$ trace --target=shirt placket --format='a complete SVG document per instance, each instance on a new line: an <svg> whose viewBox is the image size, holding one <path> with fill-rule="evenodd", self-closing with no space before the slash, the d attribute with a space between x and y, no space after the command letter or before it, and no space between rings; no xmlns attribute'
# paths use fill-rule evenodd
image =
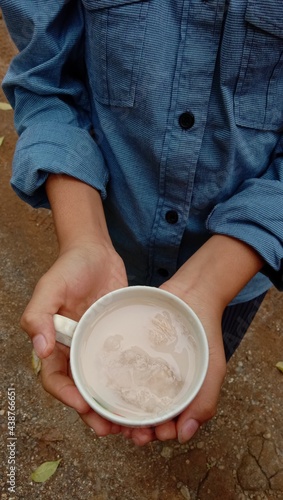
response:
<svg viewBox="0 0 283 500"><path fill-rule="evenodd" d="M152 234L150 247L148 284L157 286L170 277L176 272L180 245L184 231L188 223L191 200L194 187L194 181L196 169L207 117L210 93L221 33L226 0L184 0L180 30L180 40L171 98L171 103L160 162L159 199Z"/></svg>

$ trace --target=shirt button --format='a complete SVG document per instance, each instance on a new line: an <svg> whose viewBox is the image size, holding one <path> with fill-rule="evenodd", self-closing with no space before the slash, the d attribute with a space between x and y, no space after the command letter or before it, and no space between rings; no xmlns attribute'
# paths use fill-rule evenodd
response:
<svg viewBox="0 0 283 500"><path fill-rule="evenodd" d="M169 224L173 224L177 223L178 219L178 214L177 212L173 210L168 210L165 216L166 220Z"/></svg>
<svg viewBox="0 0 283 500"><path fill-rule="evenodd" d="M193 127L195 121L193 113L192 113L188 111L183 113L179 116L179 124L183 129L187 130Z"/></svg>
<svg viewBox="0 0 283 500"><path fill-rule="evenodd" d="M165 278L169 276L169 273L167 269L163 268L159 268L157 271L160 276Z"/></svg>

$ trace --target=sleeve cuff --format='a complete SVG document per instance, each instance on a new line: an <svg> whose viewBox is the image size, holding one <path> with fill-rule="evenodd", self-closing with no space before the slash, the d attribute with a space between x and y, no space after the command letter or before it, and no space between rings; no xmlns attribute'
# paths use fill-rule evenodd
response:
<svg viewBox="0 0 283 500"><path fill-rule="evenodd" d="M106 187L108 179L108 172L101 151L87 130L78 128L68 125L50 122L39 126L31 126L23 132L17 143L13 161L13 171L11 181L12 187L20 198L35 208L41 207L50 208L44 185L49 174L65 174L76 178L90 185L101 192L101 197L106 198Z"/></svg>
<svg viewBox="0 0 283 500"><path fill-rule="evenodd" d="M265 191L263 196L261 189L256 193L254 189L250 189L249 196L244 191L239 192L225 202L216 205L208 217L206 225L211 234L222 234L233 237L246 243L259 253L265 262L265 264L261 272L268 277L275 287L283 291L283 256L282 233L282 212L280 207L282 204L282 187L277 193L274 184L267 185L265 182Z"/></svg>

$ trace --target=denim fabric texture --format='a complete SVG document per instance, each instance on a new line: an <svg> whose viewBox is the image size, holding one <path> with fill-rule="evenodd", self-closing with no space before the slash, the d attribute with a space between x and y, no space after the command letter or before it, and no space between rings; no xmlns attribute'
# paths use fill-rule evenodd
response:
<svg viewBox="0 0 283 500"><path fill-rule="evenodd" d="M114 245L126 264L130 284L144 284L158 286L167 279L214 233L229 235L245 242L257 250L266 262L264 273L258 273L232 303L247 301L263 293L274 283L283 290L283 2L276 0L33 0L0 0L0 4L7 26L20 52L12 61L3 83L4 92L15 110L15 124L19 137L13 163L12 186L20 197L35 207L48 207L44 184L49 173L64 173L82 180L101 191L109 229Z"/></svg>

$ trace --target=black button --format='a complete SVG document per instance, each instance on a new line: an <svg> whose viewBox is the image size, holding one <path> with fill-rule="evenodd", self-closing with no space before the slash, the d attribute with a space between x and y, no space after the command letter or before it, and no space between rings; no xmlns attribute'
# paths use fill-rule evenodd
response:
<svg viewBox="0 0 283 500"><path fill-rule="evenodd" d="M177 212L173 210L168 210L165 216L166 220L169 224L173 224L177 223L178 219L178 214Z"/></svg>
<svg viewBox="0 0 283 500"><path fill-rule="evenodd" d="M186 130L191 129L189 128L193 127L195 121L194 116L191 112L183 112L179 117L179 123L181 127L182 128Z"/></svg>
<svg viewBox="0 0 283 500"><path fill-rule="evenodd" d="M165 278L169 276L169 274L168 270L167 270L164 268L159 268L158 271L157 271L159 275Z"/></svg>

